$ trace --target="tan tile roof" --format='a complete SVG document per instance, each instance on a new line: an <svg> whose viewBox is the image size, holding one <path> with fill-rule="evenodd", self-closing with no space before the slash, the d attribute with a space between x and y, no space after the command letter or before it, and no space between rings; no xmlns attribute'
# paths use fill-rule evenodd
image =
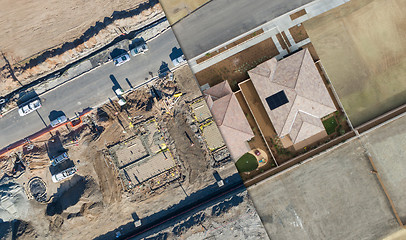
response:
<svg viewBox="0 0 406 240"><path fill-rule="evenodd" d="M224 81L204 91L205 95L210 95L215 100L225 96L233 93L231 88L227 81Z"/></svg>
<svg viewBox="0 0 406 240"><path fill-rule="evenodd" d="M218 127L223 137L227 147L233 159L237 160L238 159L244 154L249 151L251 150L247 142L245 142L253 137L253 136L242 132L233 128L231 128L223 125Z"/></svg>
<svg viewBox="0 0 406 240"><path fill-rule="evenodd" d="M290 133L293 143L299 142L302 138L306 138L318 133L320 129L325 130L320 119L336 110L333 102L314 63L308 50L305 49L279 61L273 58L251 70L248 73L274 126L276 131L279 136L284 136ZM270 96L282 90L285 92L289 102L273 110L270 109L265 99Z"/></svg>
<svg viewBox="0 0 406 240"><path fill-rule="evenodd" d="M254 137L252 130L240 106L227 81L225 81L204 91L206 101L210 104L209 107L212 113L214 119L222 134L228 148L231 154L234 158L237 158L246 152L250 150L247 146L246 141ZM214 96L210 95L214 93Z"/></svg>

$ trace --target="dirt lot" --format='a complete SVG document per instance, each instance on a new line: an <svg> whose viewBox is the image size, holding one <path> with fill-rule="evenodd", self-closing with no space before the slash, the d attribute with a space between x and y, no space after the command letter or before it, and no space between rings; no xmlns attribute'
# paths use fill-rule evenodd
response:
<svg viewBox="0 0 406 240"><path fill-rule="evenodd" d="M271 239L353 239L380 239L400 229L391 209L388 201L374 174L370 172L371 166L358 139L352 141L339 146L281 174L272 177L247 189L252 198L257 211Z"/></svg>
<svg viewBox="0 0 406 240"><path fill-rule="evenodd" d="M88 1L84 3L77 1L55 1L38 4L36 2L22 1L16 3L6 0L2 5L3 13L0 18L0 30L4 33L0 37L1 64L0 69L0 95L4 96L20 87L57 70L61 70L65 66L105 46L118 37L141 28L149 23L161 19L164 15L158 0L130 1L111 1L107 3L100 1ZM89 19L88 9L92 9L93 13Z"/></svg>
<svg viewBox="0 0 406 240"><path fill-rule="evenodd" d="M195 74L200 86L208 83L211 87L225 80L229 81L230 85L234 91L238 89L237 83L248 79L247 71L253 68L259 64L279 54L279 53L275 45L271 39L267 39L232 56L218 63Z"/></svg>
<svg viewBox="0 0 406 240"><path fill-rule="evenodd" d="M134 231L133 221L157 218L190 195L215 183L214 170L223 178L238 175L234 165L230 162L221 168L214 169L211 164L212 158L198 132L187 103L194 95L201 95L196 83L191 80L192 75L187 65L173 73L176 83L160 80L151 83L163 96L171 98L176 91L184 93L168 112L162 100L155 101L151 100L150 88L143 87L127 95L128 108L121 110L116 102L106 104L101 108L83 117L83 124L73 128L68 124L53 131L52 135L46 134L27 145L0 159L1 174L7 173L17 178L11 178L12 184L0 183L0 218L7 220L17 218L29 224L29 228L21 231L22 238L31 239L35 236L42 239L111 239L110 235L103 235L129 224L132 228L119 231ZM119 175L119 170L111 160L107 148L131 137L139 131L136 127L139 122L155 117L167 147L170 151L182 175L176 182L169 182L157 189L149 188L149 182L144 182L133 189L127 189ZM40 178L46 187L46 194L39 203L31 197L32 193L26 196L22 190L32 178ZM65 163L75 165L79 171L71 178L55 184L50 177L61 170ZM50 165L50 158L63 152L68 151L70 160L55 166ZM15 159L21 159L27 170L19 176L19 171L13 171ZM184 135L186 131L194 143L193 147ZM35 194L40 194L41 184L37 185ZM15 195L7 194L14 190ZM204 190L198 194L204 195Z"/></svg>
<svg viewBox="0 0 406 240"><path fill-rule="evenodd" d="M229 196L202 210L198 211L188 218L175 225L165 229L154 235L153 234L154 239L187 239L191 240L210 239L222 239L226 240L230 239L240 239L255 240L259 239L264 240L269 239L251 200L248 195L246 189L245 191Z"/></svg>
<svg viewBox="0 0 406 240"><path fill-rule="evenodd" d="M172 25L198 8L211 0L160 0L160 2L171 25Z"/></svg>
<svg viewBox="0 0 406 240"><path fill-rule="evenodd" d="M61 0L38 2L25 0L16 2L11 0L1 0L2 12L0 18L0 32L2 32L0 39L0 45L1 51L12 56L12 58L18 61L29 57L44 50L75 39L82 35L88 28L94 25L97 21L101 21L106 17L110 17L115 11L119 11L131 9L144 0L121 0L105 1L101 0L87 1L74 0L72 1L61 1ZM88 14L90 9L93 14Z"/></svg>
<svg viewBox="0 0 406 240"><path fill-rule="evenodd" d="M399 230L399 231L392 234L384 238L383 240L402 240L406 238L406 229L401 229L403 230Z"/></svg>
<svg viewBox="0 0 406 240"><path fill-rule="evenodd" d="M406 19L403 10L406 6L406 1L387 0L354 0L309 20L304 23L305 28L347 112L352 123L356 126L406 102L406 84L404 80L406 65L406 46L404 42L406 34Z"/></svg>
<svg viewBox="0 0 406 240"><path fill-rule="evenodd" d="M365 143L368 150L371 154L378 171L379 172L386 187L395 205L395 207L403 223L406 224L406 202L404 201L406 194L403 187L406 180L405 171L406 173L406 151L405 153L406 145L406 115L396 120L377 129L365 134L361 138L364 143Z"/></svg>

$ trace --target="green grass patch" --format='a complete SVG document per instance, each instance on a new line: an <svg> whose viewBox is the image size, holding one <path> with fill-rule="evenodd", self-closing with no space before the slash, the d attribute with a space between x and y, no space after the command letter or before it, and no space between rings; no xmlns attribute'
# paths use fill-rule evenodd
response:
<svg viewBox="0 0 406 240"><path fill-rule="evenodd" d="M256 157L249 153L245 153L242 157L239 158L235 165L236 165L237 168L239 172L249 172L254 170L257 169L258 165L258 163Z"/></svg>
<svg viewBox="0 0 406 240"><path fill-rule="evenodd" d="M336 120L335 116L331 116L330 118L326 119L322 122L327 133L329 135L335 132L338 125L337 121Z"/></svg>

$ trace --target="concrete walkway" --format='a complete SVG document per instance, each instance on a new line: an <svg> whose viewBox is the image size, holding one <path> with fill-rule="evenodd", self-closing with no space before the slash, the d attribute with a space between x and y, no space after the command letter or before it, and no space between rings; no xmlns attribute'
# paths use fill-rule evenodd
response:
<svg viewBox="0 0 406 240"><path fill-rule="evenodd" d="M300 24L309 19L341 5L349 1L350 0L317 0L319 1L312 2L299 8L287 13L249 31L220 45L189 60L189 64L193 72L196 73L216 64L221 61L238 53L267 39L272 39L280 53L277 57L279 60L289 52L287 50L283 49L276 37L276 34L284 32L286 35L288 43L292 46L288 47L290 52L294 51L306 44L310 43L310 39L306 39L298 43L295 42L288 29L296 25ZM197 60L203 57L208 53L212 53L238 40L261 29L265 32L248 40L238 45L216 55L198 64ZM303 9L305 9L307 13L301 17L291 20L290 15Z"/></svg>

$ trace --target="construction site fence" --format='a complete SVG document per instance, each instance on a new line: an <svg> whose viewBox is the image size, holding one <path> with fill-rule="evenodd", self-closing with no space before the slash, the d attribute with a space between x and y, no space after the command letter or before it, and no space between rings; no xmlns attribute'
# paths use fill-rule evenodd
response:
<svg viewBox="0 0 406 240"><path fill-rule="evenodd" d="M63 124L56 126L57 127L48 126L37 132L25 138L11 144L4 148L0 150L0 157L15 149L24 145L58 128L67 125L65 124L69 124L74 125L70 122L78 119L76 118L75 118ZM87 109L81 113L78 118L79 118L82 123L82 118L85 115L89 114L92 110L91 109Z"/></svg>

